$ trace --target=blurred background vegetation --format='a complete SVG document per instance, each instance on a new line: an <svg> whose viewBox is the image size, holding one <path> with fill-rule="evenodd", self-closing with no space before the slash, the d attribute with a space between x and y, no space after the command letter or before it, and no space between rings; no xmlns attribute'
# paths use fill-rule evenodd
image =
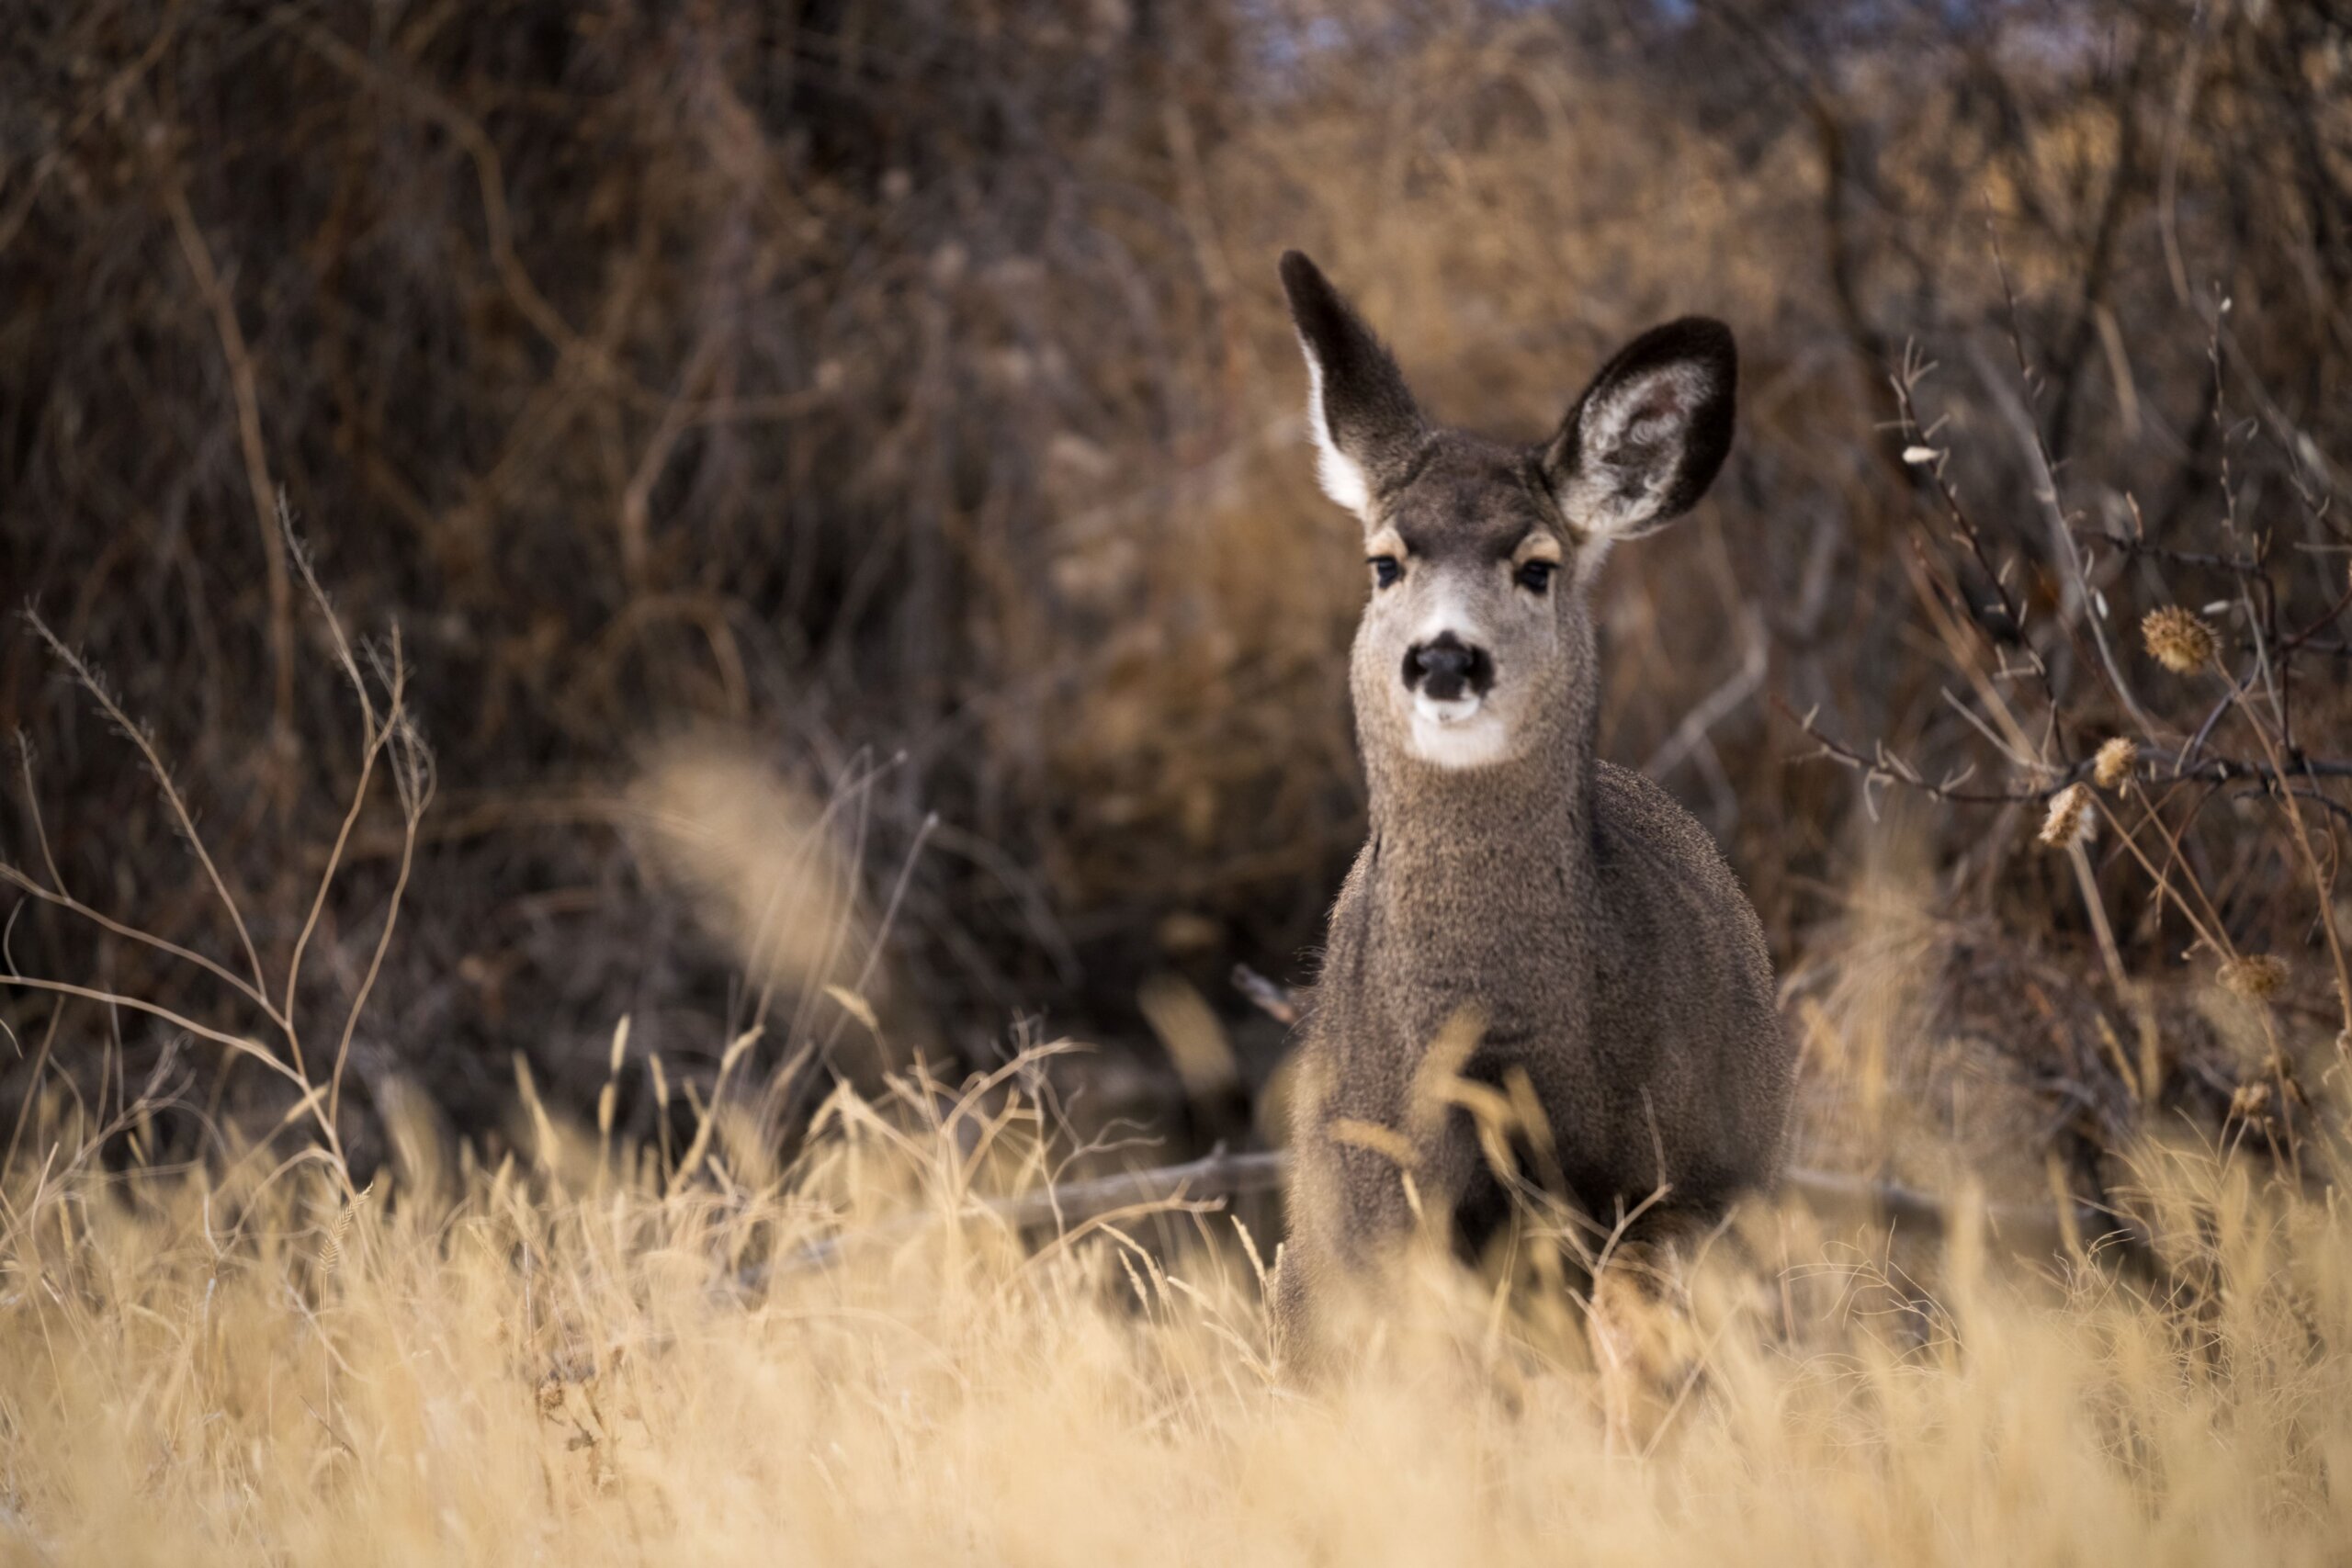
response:
<svg viewBox="0 0 2352 1568"><path fill-rule="evenodd" d="M953 1068L1067 1033L1069 1102L1192 1143L1242 1137L1283 1039L1227 982L1235 963L1300 978L1363 825L1343 666L1363 582L1356 530L1315 491L1273 255L1306 247L1360 300L1442 419L1534 436L1623 336L1685 310L1730 320L1745 355L1740 442L1709 503L1668 535L1619 553L1602 584L1605 755L1658 777L1718 835L1763 911L1815 1082L1815 1146L1883 1163L1926 1122L2096 1190L2120 1128L2150 1105L2290 1156L2295 1105L2324 1094L2342 1019L2327 945L2344 800L2346 485L2352 478L2352 11L2334 0L1971 4L1185 0L823 0L772 5L90 3L18 12L0 55L0 588L91 658L153 733L274 971L296 939L358 775L358 720L275 517L280 492L349 631L399 645L437 776L398 932L354 1037L344 1137L364 1165L391 1099L413 1091L456 1132L495 1141L513 1110L517 1051L551 1103L588 1115L623 1014L628 1049L706 1095L763 982L709 895L730 875L809 877L811 834L844 885L832 939L790 967L753 1063L771 1071L876 1035ZM0 637L0 727L29 738L0 811L0 860L110 916L224 959L235 937L141 761L28 628ZM192 1074L188 1107L282 1105L282 1081L178 1066L171 1029L90 1000L0 989L10 1116L46 1071L106 1107L162 1071ZM2086 881L2037 840L2048 799L2115 733L2143 744L2163 875L2199 889L2227 947L2287 962L2253 1015L2122 834L2089 844ZM8 964L253 1030L233 990L43 898L9 899ZM353 831L303 984L327 1011L361 991L403 857L400 808L380 777ZM2148 658L2141 615L2177 604L2210 618L2253 716ZM695 798L734 825L682 858L659 842ZM642 1135L662 1109L633 1074L616 1114ZM1990 693L2014 695L2030 743L1999 730ZM680 780L679 738L729 761Z"/></svg>

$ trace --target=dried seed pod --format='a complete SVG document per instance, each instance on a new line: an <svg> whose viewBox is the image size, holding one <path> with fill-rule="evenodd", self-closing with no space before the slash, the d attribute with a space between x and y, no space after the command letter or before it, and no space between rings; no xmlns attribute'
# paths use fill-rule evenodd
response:
<svg viewBox="0 0 2352 1568"><path fill-rule="evenodd" d="M2089 842L2095 833L2096 822L2090 789L2077 782L2068 785L2052 797L2047 817L2038 837L2044 845L2053 848L2064 849Z"/></svg>
<svg viewBox="0 0 2352 1568"><path fill-rule="evenodd" d="M2177 673L2191 673L2212 660L2218 650L2218 637L2213 627L2189 610L2175 605L2153 610L2143 619L2142 633L2149 652L2168 670Z"/></svg>
<svg viewBox="0 0 2352 1568"><path fill-rule="evenodd" d="M2219 966L2218 978L2222 987L2233 994L2250 1000L2263 1000L2274 996L2283 987L2290 973L2285 961L2272 954L2253 954L2225 961Z"/></svg>
<svg viewBox="0 0 2352 1568"><path fill-rule="evenodd" d="M2094 780L2102 788L2114 789L2131 778L2138 758L2138 747L2132 739L2118 736L2102 744L2096 754L2094 764Z"/></svg>

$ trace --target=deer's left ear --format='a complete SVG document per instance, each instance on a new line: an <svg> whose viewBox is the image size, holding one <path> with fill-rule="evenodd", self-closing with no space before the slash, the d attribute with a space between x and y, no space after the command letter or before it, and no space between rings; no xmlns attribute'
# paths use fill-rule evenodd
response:
<svg viewBox="0 0 2352 1568"><path fill-rule="evenodd" d="M1372 528L1374 501L1407 470L1426 433L1422 416L1392 356L1348 302L1305 254L1292 250L1282 256L1280 273L1309 372L1308 423L1318 451L1318 478L1327 493Z"/></svg>
<svg viewBox="0 0 2352 1568"><path fill-rule="evenodd" d="M1724 461L1733 438L1737 354L1730 329L1714 319L1689 317L1647 331L1618 353L1597 375L1541 454L1541 467L1551 491L1570 526L1589 538L1612 540L1640 536L1688 511L1704 493Z"/></svg>

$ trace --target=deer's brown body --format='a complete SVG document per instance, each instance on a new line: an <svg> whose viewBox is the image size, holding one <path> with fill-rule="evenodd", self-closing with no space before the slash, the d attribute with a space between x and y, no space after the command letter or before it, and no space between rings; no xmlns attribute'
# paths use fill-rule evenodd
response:
<svg viewBox="0 0 2352 1568"><path fill-rule="evenodd" d="M1527 1141L1525 1179L1553 1187L1604 1230L1638 1211L1637 1236L1714 1217L1743 1190L1770 1183L1780 1158L1793 1071L1760 925L1738 882L1702 828L1655 784L1594 757L1598 680L1589 597L1605 550L1687 510L1713 478L1729 445L1735 363L1726 330L1690 320L1647 333L1604 368L1550 444L1518 449L1427 424L1385 353L1304 256L1283 268L1316 389L1312 408L1327 489L1363 520L1374 582L1351 662L1351 690L1371 795L1371 833L1338 899L1306 1030L1294 1134L1297 1163L1278 1305L1286 1335L1304 1345L1317 1298L1370 1268L1413 1226L1407 1184L1472 1247L1506 1211L1505 1190L1457 1097L1431 1113L1432 1072L1532 1096L1544 1136Z"/></svg>

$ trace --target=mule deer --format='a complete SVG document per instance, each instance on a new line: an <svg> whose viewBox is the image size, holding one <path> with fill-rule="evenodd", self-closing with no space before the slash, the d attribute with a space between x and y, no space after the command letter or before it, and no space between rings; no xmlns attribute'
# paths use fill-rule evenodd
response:
<svg viewBox="0 0 2352 1568"><path fill-rule="evenodd" d="M1430 1115L1431 1075L1533 1097L1544 1182L1604 1231L1632 1214L1621 1238L1651 1248L1774 1178L1792 1089L1792 1055L1776 1013L1772 974L1758 916L1705 829L1653 783L1594 757L1599 682L1591 599L1607 552L1690 510L1713 479L1732 442L1736 361L1732 333L1719 321L1690 317L1645 332L1606 363L1548 441L1530 449L1436 426L1425 419L1389 354L1310 260L1293 251L1280 269L1310 378L1310 418L1323 489L1363 524L1371 582L1351 662L1352 704L1370 793L1370 834L1338 897L1305 1034L1293 1137L1297 1163L1275 1309L1285 1347L1311 1351L1315 1306L1330 1288L1363 1273L1410 1228L1417 1205L1473 1249L1508 1216L1514 1173L1493 1168L1460 1091ZM1595 1348L1613 1356L1596 1311Z"/></svg>

